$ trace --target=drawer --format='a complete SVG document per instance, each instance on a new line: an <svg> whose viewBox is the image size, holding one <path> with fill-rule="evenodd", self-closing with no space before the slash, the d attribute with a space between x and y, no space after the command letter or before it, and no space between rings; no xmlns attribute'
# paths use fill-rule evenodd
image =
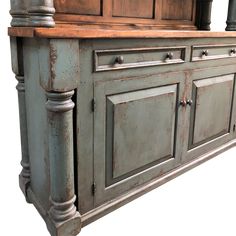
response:
<svg viewBox="0 0 236 236"><path fill-rule="evenodd" d="M229 58L236 57L236 44L229 44L225 45L205 45L193 46L192 48L191 61L198 61L211 60Z"/></svg>
<svg viewBox="0 0 236 236"><path fill-rule="evenodd" d="M122 49L100 50L94 50L94 72L104 71L119 70L123 69L144 67L153 66L158 66L183 63L185 62L186 47L164 47L142 48Z"/></svg>

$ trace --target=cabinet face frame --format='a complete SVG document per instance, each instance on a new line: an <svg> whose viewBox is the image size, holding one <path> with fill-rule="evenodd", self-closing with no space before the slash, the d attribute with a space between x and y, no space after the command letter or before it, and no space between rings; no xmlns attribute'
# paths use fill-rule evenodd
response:
<svg viewBox="0 0 236 236"><path fill-rule="evenodd" d="M191 108L189 108L186 128L187 132L185 134L185 142L182 148L186 151L186 155L183 156L183 159L188 160L196 157L207 152L212 150L217 147L231 140L235 137L235 130L234 126L236 122L235 115L236 117L236 110L234 105L232 105L236 103L236 98L235 93L236 85L235 81L236 77L236 70L233 65L229 65L229 66L208 68L208 69L195 70L192 74L192 76L189 82L189 87L192 88L188 90L187 98L193 99L193 104ZM233 81L232 90L230 109L229 120L229 127L227 132L222 132L207 138L195 144L193 143L194 127L195 120L196 114L195 104L196 99L194 93L197 93L194 83L201 81L201 84L205 80L216 80L219 78L225 76L232 76ZM211 84L214 86L214 83Z"/></svg>
<svg viewBox="0 0 236 236"><path fill-rule="evenodd" d="M96 184L96 192L94 199L95 207L120 195L155 178L159 177L162 174L176 167L180 162L181 154L182 138L183 134L181 132L183 129L185 119L184 118L185 113L183 107L179 106L179 101L184 95L185 85L183 82L185 79L185 74L181 72L176 73L167 73L143 77L129 78L124 78L116 80L103 82L105 81L94 82L94 96L96 103L96 108L94 114L94 181ZM175 115L176 119L175 123L174 146L174 156L159 162L148 163L144 168L139 168L115 180L108 177L109 167L107 164L107 158L111 158L111 156L107 155L106 146L107 125L106 122L107 108L105 104L107 104L107 97L113 99L115 95L123 94L128 96L132 96L131 93L139 91L144 92L149 90L167 87L172 87L176 86L177 91L175 105L176 114Z"/></svg>

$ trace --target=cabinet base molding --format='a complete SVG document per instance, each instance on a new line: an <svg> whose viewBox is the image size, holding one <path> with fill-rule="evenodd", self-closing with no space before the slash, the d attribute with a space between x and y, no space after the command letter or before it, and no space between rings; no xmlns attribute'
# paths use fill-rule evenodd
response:
<svg viewBox="0 0 236 236"><path fill-rule="evenodd" d="M51 219L50 214L43 206L42 204L33 192L31 187L30 186L27 190L27 194L29 201L26 202L31 203L35 206L35 207L41 216L44 220L51 235L54 236L63 236L70 235L74 236L78 234L79 234L80 231L82 226L81 225L81 216L78 211L70 219L60 223L58 223Z"/></svg>
<svg viewBox="0 0 236 236"><path fill-rule="evenodd" d="M207 161L229 149L236 146L236 140L233 140L219 147L214 150L207 153L195 159L185 163L176 168L160 177L153 180L148 183L133 190L128 193L117 198L91 211L86 214L82 215L82 225L83 227L87 225L113 211L135 199L162 185L188 171Z"/></svg>
<svg viewBox="0 0 236 236"><path fill-rule="evenodd" d="M82 226L83 227L89 224L111 212L117 209L133 200L158 187L179 176L203 163L207 161L229 149L236 146L236 140L233 140L195 159L182 164L178 167L160 177L153 180L145 184L134 189L128 193L121 196L105 204L100 206L89 212L80 216L79 212L71 219L66 222L66 226L54 224L50 218L48 212L44 208L35 195L30 187L27 190L28 202L33 204L35 206L39 213L45 221L49 230L53 236L77 235L80 231ZM81 217L82 224L79 224L77 219ZM73 226L73 230L68 234L67 230L72 228ZM68 227L69 224L72 227Z"/></svg>

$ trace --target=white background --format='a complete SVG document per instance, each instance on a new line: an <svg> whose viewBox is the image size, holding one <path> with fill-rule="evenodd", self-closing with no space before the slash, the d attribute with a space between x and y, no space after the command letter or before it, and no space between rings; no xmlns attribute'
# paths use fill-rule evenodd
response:
<svg viewBox="0 0 236 236"><path fill-rule="evenodd" d="M90 225L82 229L81 235L86 236L94 236L99 235L108 236L132 235L141 236L145 235L152 236L156 235L163 236L198 236L202 235L215 236L236 236L236 148L234 148L204 164L134 201ZM0 235L9 236L45 236L49 235L43 221L33 206L26 203L22 194L18 186L18 175L21 169L20 164L20 142L18 116L17 94L15 89L16 81L10 67L10 55L9 40L7 36L7 28L10 22L9 9L9 0L3 0L1 4L0 29L0 158L1 162L0 167ZM212 30L224 30L227 12L227 1L217 0L213 0Z"/></svg>

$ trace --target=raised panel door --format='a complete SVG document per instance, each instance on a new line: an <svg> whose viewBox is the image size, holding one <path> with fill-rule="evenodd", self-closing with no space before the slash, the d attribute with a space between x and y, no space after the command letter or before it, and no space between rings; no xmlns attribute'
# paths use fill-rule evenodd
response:
<svg viewBox="0 0 236 236"><path fill-rule="evenodd" d="M233 104L235 104L235 68L232 66L228 66L228 70L226 67L207 69L196 71L192 74L191 82L188 98L192 103L186 108L189 112L188 125L186 126L188 129L185 140L187 152L186 157L187 159L196 157L209 151L213 150L231 140L235 137L235 109Z"/></svg>
<svg viewBox="0 0 236 236"><path fill-rule="evenodd" d="M149 181L154 179L174 168L180 163L180 150L182 139L179 130L183 125L185 113L179 105L179 100L183 96L184 86L182 82L184 77L184 73L171 73L165 76L163 75L155 75L144 78L131 79L100 82L95 82L94 90L96 107L94 115L94 179L96 186L95 205L99 205Z"/></svg>

